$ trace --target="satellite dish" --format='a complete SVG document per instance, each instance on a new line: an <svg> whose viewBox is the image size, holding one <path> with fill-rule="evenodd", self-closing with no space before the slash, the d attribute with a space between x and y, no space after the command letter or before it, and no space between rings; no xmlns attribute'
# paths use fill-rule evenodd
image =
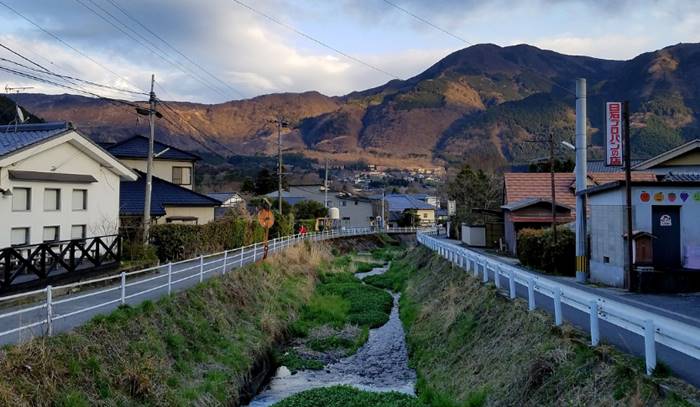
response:
<svg viewBox="0 0 700 407"><path fill-rule="evenodd" d="M16 106L17 116L20 124L25 123L27 119L25 118L21 108L18 105Z"/></svg>

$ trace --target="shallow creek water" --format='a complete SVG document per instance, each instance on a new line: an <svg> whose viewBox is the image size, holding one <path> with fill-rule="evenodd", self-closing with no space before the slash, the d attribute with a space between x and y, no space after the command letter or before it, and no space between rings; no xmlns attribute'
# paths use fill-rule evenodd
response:
<svg viewBox="0 0 700 407"><path fill-rule="evenodd" d="M363 390L380 392L393 391L409 394L415 394L416 373L408 365L408 356L403 327L399 317L398 301L400 294L392 294L394 302L389 321L379 328L370 330L368 340L355 354L327 366L322 370L313 371L309 370L300 371L292 375L285 366L279 367L266 389L253 399L248 406L255 407L269 406L292 395L309 389L339 385L349 385ZM369 275L381 274L387 270L387 266L364 273L355 274L360 280Z"/></svg>

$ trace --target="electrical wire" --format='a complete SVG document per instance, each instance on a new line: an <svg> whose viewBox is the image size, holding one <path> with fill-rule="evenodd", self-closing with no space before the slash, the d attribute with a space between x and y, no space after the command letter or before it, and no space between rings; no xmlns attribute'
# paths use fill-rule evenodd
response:
<svg viewBox="0 0 700 407"><path fill-rule="evenodd" d="M11 49L0 43L0 47L10 50L10 51L33 64L42 68L43 69L37 69L15 61L6 58L0 57L0 60L11 63L20 67L40 73L71 81L81 82L85 84L109 90L131 94L136 95L148 95L147 93L141 92L137 92L126 89L114 87L109 85L106 85L91 81L82 79L67 75L58 74L36 63L30 59Z"/></svg>
<svg viewBox="0 0 700 407"><path fill-rule="evenodd" d="M292 26L239 0L232 0L232 1L245 8L301 36L324 47L333 51L338 54L343 56L348 59L372 69L394 79L400 79L398 76L360 59L344 52L308 34L307 34Z"/></svg>
<svg viewBox="0 0 700 407"><path fill-rule="evenodd" d="M117 25L102 14L90 7L81 0L74 0L78 3L98 17L147 50L170 65L188 75L210 89L218 93L224 97L229 97L223 91L189 70L181 64L176 61L170 60L156 45L147 45L144 41L151 43L146 39L143 41L138 39ZM121 24L131 31L143 38L142 36L122 22L92 0L87 0L89 1L98 8L113 19Z"/></svg>
<svg viewBox="0 0 700 407"><path fill-rule="evenodd" d="M449 36L460 41L469 46L473 46L474 44L460 36L449 31L416 14L397 4L389 0L382 0L387 4L399 10L417 20ZM527 69L532 73L550 84L559 88L571 94L575 94L575 92L557 83L533 69Z"/></svg>
<svg viewBox="0 0 700 407"><path fill-rule="evenodd" d="M113 0L106 0L114 7L128 18L133 21L139 26L159 40L172 50L182 57L190 63L198 68L215 80L222 84L235 93L242 97L246 97L244 94L206 69L198 63L190 58L175 47L136 18Z"/></svg>
<svg viewBox="0 0 700 407"><path fill-rule="evenodd" d="M112 70L79 50L55 34L49 31L24 15L1 0L0 0L0 4L11 11L43 32L53 38L67 47L90 61L110 73L132 86L135 89L140 90L138 86L135 85L130 81Z"/></svg>

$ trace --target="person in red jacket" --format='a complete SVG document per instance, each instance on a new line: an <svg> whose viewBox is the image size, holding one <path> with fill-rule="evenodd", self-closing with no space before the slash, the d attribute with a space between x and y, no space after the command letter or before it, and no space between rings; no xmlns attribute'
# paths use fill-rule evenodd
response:
<svg viewBox="0 0 700 407"><path fill-rule="evenodd" d="M303 237L307 232L307 228L302 224L299 229L299 235L300 233Z"/></svg>

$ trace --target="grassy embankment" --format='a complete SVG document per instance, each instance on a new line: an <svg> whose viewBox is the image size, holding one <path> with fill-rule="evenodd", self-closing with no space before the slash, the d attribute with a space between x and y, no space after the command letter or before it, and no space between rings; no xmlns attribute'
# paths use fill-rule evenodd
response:
<svg viewBox="0 0 700 407"><path fill-rule="evenodd" d="M0 354L0 405L16 406L163 405L227 405L235 402L255 363L263 359L276 342L283 338L288 327L297 317L303 304L312 296L317 278L317 268L324 266L327 273L331 257L329 249L316 245L292 249L261 264L247 266L223 277L211 279L189 290L155 302L146 302L136 308L124 307L104 317L99 317L75 331L48 338L38 338L27 343L3 348Z"/></svg>
<svg viewBox="0 0 700 407"><path fill-rule="evenodd" d="M511 301L496 293L494 286L484 286L474 278L424 248L418 248L408 252L404 258L394 262L389 272L381 276L367 277L366 282L379 286L402 291L400 315L406 328L411 363L418 373L417 391L422 401L433 406L532 405L688 405L681 397L697 397L697 389L662 374L649 378L644 375L644 368L641 360L624 355L607 345L591 348L585 335L566 325L560 329L553 327L551 316L541 311L528 312L524 300Z"/></svg>
<svg viewBox="0 0 700 407"><path fill-rule="evenodd" d="M352 274L362 271L368 271L377 265L376 261L370 260L357 261L359 256L348 254L337 258L319 273L319 282L313 295L308 303L302 307L300 317L291 327L290 331L294 337L289 348L284 353L277 355L278 363L286 366L292 371L303 369L321 369L327 364L354 353L368 338L369 329L379 327L388 321L393 302L392 297L384 290L363 284Z"/></svg>

